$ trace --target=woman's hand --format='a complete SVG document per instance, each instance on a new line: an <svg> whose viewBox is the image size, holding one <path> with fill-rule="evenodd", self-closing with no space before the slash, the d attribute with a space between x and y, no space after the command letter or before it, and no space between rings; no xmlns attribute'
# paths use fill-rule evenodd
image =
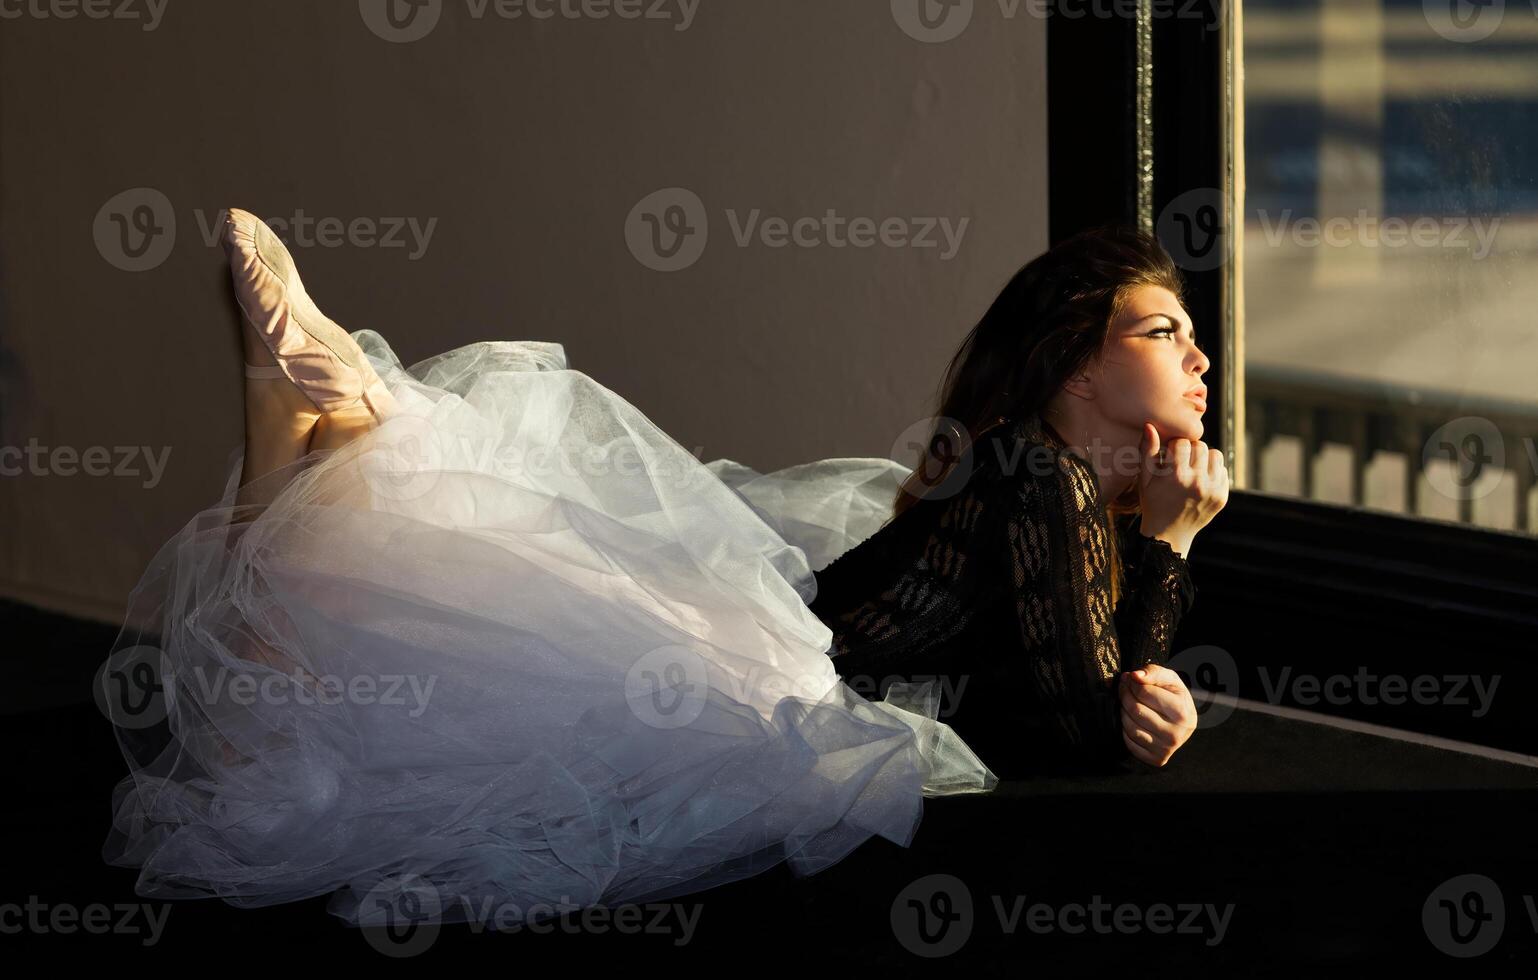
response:
<svg viewBox="0 0 1538 980"><path fill-rule="evenodd" d="M1224 454L1200 441L1179 438L1162 447L1158 429L1146 421L1141 442L1142 465L1137 484L1141 509L1140 530L1144 535L1165 540L1177 554L1186 556L1197 533L1227 504L1229 481Z"/></svg>
<svg viewBox="0 0 1538 980"><path fill-rule="evenodd" d="M1151 663L1140 670L1122 673L1120 688L1121 710L1124 741L1135 758L1154 768L1162 767L1196 729L1198 720L1193 698L1179 674L1168 667Z"/></svg>

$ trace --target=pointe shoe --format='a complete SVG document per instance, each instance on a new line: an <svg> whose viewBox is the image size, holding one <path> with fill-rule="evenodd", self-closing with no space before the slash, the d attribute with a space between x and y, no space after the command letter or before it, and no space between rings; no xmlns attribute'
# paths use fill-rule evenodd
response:
<svg viewBox="0 0 1538 980"><path fill-rule="evenodd" d="M380 421L394 412L396 403L363 352L347 331L322 313L305 290L290 253L269 227L252 213L239 209L226 209L222 243L229 259L238 303L244 315L277 363L271 366L245 364L247 378L288 378L322 414L364 407Z"/></svg>

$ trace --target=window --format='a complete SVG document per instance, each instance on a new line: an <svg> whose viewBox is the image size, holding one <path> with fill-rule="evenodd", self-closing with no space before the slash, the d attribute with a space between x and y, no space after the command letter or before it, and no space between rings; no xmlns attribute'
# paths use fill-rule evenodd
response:
<svg viewBox="0 0 1538 980"><path fill-rule="evenodd" d="M1247 0L1242 11L1243 220L1236 233L1241 251L1244 473L1236 476L1247 489L1531 534L1538 528L1538 504L1532 491L1538 463L1538 7L1523 3L1414 0Z"/></svg>

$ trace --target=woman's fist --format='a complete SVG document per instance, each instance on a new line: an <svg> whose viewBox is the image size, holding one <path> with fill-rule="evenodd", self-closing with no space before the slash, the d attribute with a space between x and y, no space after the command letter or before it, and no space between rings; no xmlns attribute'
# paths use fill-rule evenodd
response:
<svg viewBox="0 0 1538 980"><path fill-rule="evenodd" d="M1136 671L1122 673L1120 688L1121 713L1124 741L1134 758L1154 768L1162 767L1180 746L1184 744L1196 730L1198 719L1194 700L1179 674L1168 667L1151 663Z"/></svg>
<svg viewBox="0 0 1538 980"><path fill-rule="evenodd" d="M1146 421L1140 447L1142 462L1138 483L1141 515L1140 526L1142 535L1164 539L1178 554L1186 555L1196 534L1227 504L1229 480L1224 453L1201 442L1180 437L1163 446L1156 427Z"/></svg>

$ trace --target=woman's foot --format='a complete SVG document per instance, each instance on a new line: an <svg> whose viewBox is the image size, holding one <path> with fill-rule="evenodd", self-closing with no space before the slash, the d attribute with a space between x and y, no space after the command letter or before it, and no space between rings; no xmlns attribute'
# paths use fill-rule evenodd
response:
<svg viewBox="0 0 1538 980"><path fill-rule="evenodd" d="M380 420L395 411L394 400L351 335L319 310L307 293L291 255L274 233L253 214L239 209L226 210L222 242L229 259L238 304L255 337L268 350L273 365L308 398L316 412L327 413L363 407Z"/></svg>
<svg viewBox="0 0 1538 980"><path fill-rule="evenodd" d="M322 314L305 293L291 256L272 232L251 213L234 208L226 212L223 240L242 317L242 349L247 366L245 384L246 456L240 483L242 487L315 451L337 449L376 425L395 403L360 348L345 331Z"/></svg>
<svg viewBox="0 0 1538 980"><path fill-rule="evenodd" d="M298 388L285 378L258 378L246 377L244 381L245 455L240 487L248 487L256 480L300 459L309 452L312 434L323 415ZM250 366L275 367L275 358L256 337L250 324L243 322L241 326L245 361Z"/></svg>

